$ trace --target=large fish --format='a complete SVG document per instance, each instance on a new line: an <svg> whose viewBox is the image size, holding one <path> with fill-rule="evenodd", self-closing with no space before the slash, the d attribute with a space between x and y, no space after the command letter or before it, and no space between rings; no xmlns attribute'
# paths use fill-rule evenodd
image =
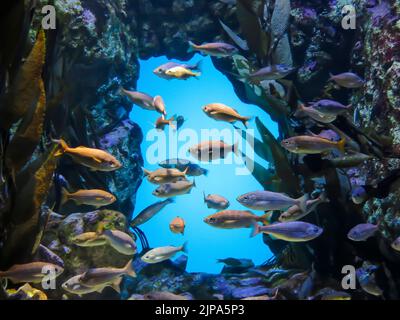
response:
<svg viewBox="0 0 400 320"><path fill-rule="evenodd" d="M203 54L212 56L217 57L228 57L233 55L237 53L238 49L234 46L226 43L219 42L202 44L203 45L197 45L190 41L189 42L189 52L198 51L202 53Z"/></svg>
<svg viewBox="0 0 400 320"><path fill-rule="evenodd" d="M247 128L247 122L252 118L250 117L246 117L241 115L234 109L228 106L221 103L210 103L212 104L205 105L202 109L209 117L214 119L218 121L222 121L232 123L238 121L242 122L245 127Z"/></svg>
<svg viewBox="0 0 400 320"><path fill-rule="evenodd" d="M148 221L158 213L166 206L174 202L174 200L170 198L163 201L159 201L149 206L144 209L131 221L130 226L132 227L136 227L143 224Z"/></svg>
<svg viewBox="0 0 400 320"><path fill-rule="evenodd" d="M113 288L113 284L108 283L101 286L93 287L89 287L82 284L80 280L83 275L79 274L70 278L61 285L62 288L66 291L70 293L75 294L79 296L95 292L101 293L104 289L104 288L108 286L112 286ZM119 286L117 283L116 286L118 285L118 289L119 291Z"/></svg>
<svg viewBox="0 0 400 320"><path fill-rule="evenodd" d="M153 73L161 78L166 79L172 79L175 77L167 76L166 71L172 68L177 67L179 66L193 71L196 70L200 71L201 69L201 60L194 65L175 63L177 62L168 62L158 67L153 70Z"/></svg>
<svg viewBox="0 0 400 320"><path fill-rule="evenodd" d="M132 259L122 268L110 268L112 267L104 268L98 268L90 269L83 274L79 280L82 285L89 287L100 288L108 285L112 286L118 293L120 291L118 286L122 278L122 276L127 275L131 277L136 277L136 274L132 267Z"/></svg>
<svg viewBox="0 0 400 320"><path fill-rule="evenodd" d="M219 159L223 159L227 157L232 151L237 155L239 154L238 143L236 143L233 145L229 145L221 140L219 141L204 141L200 143L189 148L189 151L192 156L197 159L204 162L208 162Z"/></svg>
<svg viewBox="0 0 400 320"><path fill-rule="evenodd" d="M294 199L282 193L278 193L269 191L255 191L239 196L237 199L238 202L247 207L254 210L264 211L273 210L282 210L290 207L297 204L302 212L306 212L307 209L306 206L308 198L308 195L305 195L297 199Z"/></svg>
<svg viewBox="0 0 400 320"><path fill-rule="evenodd" d="M73 193L69 193L64 187L62 190L62 195L61 204L63 204L70 200L74 201L77 205L88 205L93 206L97 208L111 204L116 201L116 197L110 193L103 190L96 189L86 190L79 190Z"/></svg>
<svg viewBox="0 0 400 320"><path fill-rule="evenodd" d="M168 77L182 80L186 80L193 77L197 77L201 76L201 73L199 72L194 72L181 66L177 66L167 70L165 73Z"/></svg>
<svg viewBox="0 0 400 320"><path fill-rule="evenodd" d="M300 207L297 205L295 205L291 207L280 215L279 220L281 222L297 221L306 216L317 208L319 204L329 202L329 198L328 200L323 192L319 197L315 199L307 200L306 208L305 212L301 211Z"/></svg>
<svg viewBox="0 0 400 320"><path fill-rule="evenodd" d="M22 264L18 264L14 265L9 269L5 271L0 271L0 278L6 278L10 280L14 283L41 283L44 277L45 277L49 280L57 278L64 270L61 266L53 264L46 262L31 262L33 263Z"/></svg>
<svg viewBox="0 0 400 320"><path fill-rule="evenodd" d="M108 244L117 251L122 254L127 255L134 255L137 251L137 247L135 242L132 238L131 236L126 233L119 230L104 230L101 234L107 241Z"/></svg>
<svg viewBox="0 0 400 320"><path fill-rule="evenodd" d="M156 170L151 172L151 171L144 169L143 168L144 174L147 177L148 181L154 184L163 184L171 182L175 182L181 179L185 179L188 168L186 168L183 172L177 169L171 169L161 168Z"/></svg>
<svg viewBox="0 0 400 320"><path fill-rule="evenodd" d="M254 222L266 222L269 217L268 213L262 216L258 216L254 214L250 211L234 210L224 210L226 211L221 211L209 216L204 219L204 222L211 226L218 228L225 229L248 228L252 226Z"/></svg>
<svg viewBox="0 0 400 320"><path fill-rule="evenodd" d="M204 202L207 204L207 207L210 208L218 210L223 210L229 207L230 203L227 199L222 196L215 194L209 194L207 197L203 191Z"/></svg>
<svg viewBox="0 0 400 320"><path fill-rule="evenodd" d="M206 175L208 174L208 170L201 167L197 164L191 162L191 161L184 159L169 159L159 163L159 167L160 166L164 168L175 168L181 171L183 171L187 168L187 172L186 175L191 176L197 176Z"/></svg>
<svg viewBox="0 0 400 320"><path fill-rule="evenodd" d="M157 197L162 198L168 198L180 195L182 195L190 193L191 189L196 186L195 181L182 180L174 182L168 183L166 183L161 185L155 190L154 190L152 194Z"/></svg>
<svg viewBox="0 0 400 320"><path fill-rule="evenodd" d="M360 224L354 227L349 231L347 236L350 240L357 241L365 241L367 240L375 234L378 230L378 226L373 224L367 223L363 223L365 224Z"/></svg>
<svg viewBox="0 0 400 320"><path fill-rule="evenodd" d="M336 75L334 75L330 74L330 78L329 81L333 81L337 83L340 86L351 89L355 88L359 88L362 87L365 83L365 81L357 75L353 73L349 72L348 72Z"/></svg>
<svg viewBox="0 0 400 320"><path fill-rule="evenodd" d="M181 246L177 247L171 246L159 247L151 250L144 254L141 259L143 261L150 264L158 263L169 259L176 255L177 253L181 251L186 254L188 253L187 250L187 242L186 242Z"/></svg>
<svg viewBox="0 0 400 320"><path fill-rule="evenodd" d="M316 136L296 136L282 141L281 144L284 148L291 152L299 154L323 154L331 152L333 150L337 150L343 154L345 150L345 139L340 140L339 142L335 142Z"/></svg>
<svg viewBox="0 0 400 320"><path fill-rule="evenodd" d="M303 242L312 240L316 238L322 234L323 229L315 225L309 223L298 221L289 222L270 224L272 225L261 226L256 223L253 224L253 230L251 236L253 237L260 233L265 233L273 236L278 239L287 241L292 242Z"/></svg>
<svg viewBox="0 0 400 320"><path fill-rule="evenodd" d="M55 156L59 156L65 154L69 155L74 161L89 168L94 171L113 171L118 169L122 166L120 162L113 156L105 151L98 149L89 148L81 146L74 148L69 147L64 140L60 139L61 140L53 140L54 142L59 144L62 149L56 152Z"/></svg>
<svg viewBox="0 0 400 320"><path fill-rule="evenodd" d="M154 102L154 98L149 95L145 93L134 91L129 91L122 88L121 89L121 93L128 97L134 104L146 110L155 111L156 109L153 103Z"/></svg>

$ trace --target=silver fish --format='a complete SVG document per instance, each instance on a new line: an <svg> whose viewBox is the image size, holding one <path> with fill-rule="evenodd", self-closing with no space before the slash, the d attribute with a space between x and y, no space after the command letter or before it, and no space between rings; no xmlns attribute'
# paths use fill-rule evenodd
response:
<svg viewBox="0 0 400 320"><path fill-rule="evenodd" d="M130 226L132 227L136 227L148 221L158 213L166 206L169 204L173 203L175 201L172 199L167 199L163 201L159 201L149 206L144 209L131 221Z"/></svg>
<svg viewBox="0 0 400 320"><path fill-rule="evenodd" d="M315 225L309 223L298 221L289 222L270 224L272 225L261 226L256 223L253 224L253 230L251 236L253 237L260 233L264 233L269 234L273 236L278 239L287 241L292 242L303 242L312 240L318 237L323 233L323 229Z"/></svg>
<svg viewBox="0 0 400 320"><path fill-rule="evenodd" d="M207 207L210 208L218 210L223 210L229 207L230 203L227 199L222 196L214 194L209 194L207 197L203 191L204 202L207 204Z"/></svg>
<svg viewBox="0 0 400 320"><path fill-rule="evenodd" d="M155 190L154 190L152 194L157 197L162 198L168 198L180 195L182 195L190 193L191 189L196 186L195 181L181 180L182 181L178 181L170 183L166 183L161 185Z"/></svg>
<svg viewBox="0 0 400 320"><path fill-rule="evenodd" d="M367 240L375 234L378 230L378 226L373 224L367 223L363 224L360 224L356 226L349 231L347 236L350 240L357 241L365 241Z"/></svg>
<svg viewBox="0 0 400 320"><path fill-rule="evenodd" d="M285 77L291 73L296 69L285 65L272 65L263 68L253 73L249 74L248 78L250 81L254 81L258 82L266 80L277 80L281 79Z"/></svg>
<svg viewBox="0 0 400 320"><path fill-rule="evenodd" d="M181 246L177 247L171 246L159 247L151 250L144 254L141 259L143 261L150 264L158 263L169 259L176 255L177 253L181 251L186 254L187 254L187 242L186 242Z"/></svg>
<svg viewBox="0 0 400 320"><path fill-rule="evenodd" d="M102 234L107 241L110 246L120 253L126 255L134 255L137 251L137 247L135 242L130 235L129 235L124 232L117 230L105 230Z"/></svg>
<svg viewBox="0 0 400 320"><path fill-rule="evenodd" d="M355 88L359 88L363 86L365 82L362 78L355 74L350 72L346 72L341 74L335 75L330 74L330 81L335 81L338 85L343 87L352 89Z"/></svg>

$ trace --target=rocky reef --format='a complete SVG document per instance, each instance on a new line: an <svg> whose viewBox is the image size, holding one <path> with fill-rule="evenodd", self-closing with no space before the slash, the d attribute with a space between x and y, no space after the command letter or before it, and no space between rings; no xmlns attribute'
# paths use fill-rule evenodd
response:
<svg viewBox="0 0 400 320"><path fill-rule="evenodd" d="M362 279L358 279L363 290L353 291L352 298L367 299L376 296L397 300L400 283L400 254L390 246L400 233L400 217L398 212L400 156L399 96L400 58L400 3L396 0L268 1L149 0L132 1L80 0L56 1L57 30L40 31L41 9L48 1L20 1L6 1L2 32L3 42L0 70L1 120L0 270L15 264L30 261L36 257L40 243L55 252L65 262L65 278L93 266L123 266L128 259L103 246L89 251L71 244L70 237L88 231L96 231L101 222L124 232L135 205L135 195L142 179L141 130L129 117L131 103L119 94L120 87L135 88L138 75L139 60L161 55L184 60L191 58L194 53L188 53L188 39L197 43L216 41L239 42L223 29L222 22L248 46L232 59L213 59L214 66L228 77L242 101L259 105L279 126L279 137L275 138L257 118L255 125L264 138L259 143L262 157L270 163L272 173L258 165L253 175L262 183L276 175L280 181L264 185L264 189L293 195L326 193L331 202L321 205L304 220L324 227L324 235L308 244L290 244L264 235L264 241L277 258L267 265L249 268L243 272L215 275L185 272L185 258L152 266L143 264L137 256L133 262L139 277L126 280L123 286L122 299L140 299L152 291L168 291L193 299L239 299L252 296L274 296L281 299L305 299L317 295L324 287L339 291L343 265L352 265L360 269L367 263L377 264L376 281L384 293L372 294L364 289ZM295 114L298 106L323 98L336 100L351 107L349 114L339 116L327 127L346 138L347 146L369 157L355 164L340 166L317 155L298 156L283 149L279 140L300 134L322 132L321 124L306 117L299 119ZM103 174L75 166L71 159L64 157L56 163L52 157L56 152L51 141L61 137L72 146L83 145L108 151L122 162L122 169L112 173ZM106 209L96 210L70 202L61 207L61 188L72 190L95 188L106 189L119 199ZM279 63L297 67L295 72L281 81L271 81L257 85L245 83L237 78L270 63ZM19 159L27 157L27 162L17 166L12 147L14 138L24 138L18 123L19 119L38 120L43 126L35 126L36 135ZM365 242L350 242L346 236L351 227L364 221L379 225L379 235ZM365 84L357 90L339 88L329 81L330 75L351 71L365 78ZM341 25L343 17L341 10L345 5L354 5L356 12L357 30L344 30ZM369 191L368 198L360 204L351 202L351 193L358 185ZM119 298L117 294L107 289L105 294L94 293L86 298ZM38 297L31 287L9 294ZM11 37L4 31L13 29L16 36ZM47 107L44 119L42 111L45 98ZM62 292L57 291L52 298L61 298ZM8 105L16 106L11 113ZM26 206L20 205L27 197ZM48 207L62 216L56 216Z"/></svg>

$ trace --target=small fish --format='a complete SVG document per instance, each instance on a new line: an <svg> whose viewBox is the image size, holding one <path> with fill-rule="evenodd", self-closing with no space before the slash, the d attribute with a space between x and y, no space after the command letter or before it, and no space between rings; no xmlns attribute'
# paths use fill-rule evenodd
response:
<svg viewBox="0 0 400 320"><path fill-rule="evenodd" d="M350 240L357 241L365 241L367 240L375 234L378 230L378 226L373 224L367 223L363 224L360 224L356 226L349 231L347 236Z"/></svg>
<svg viewBox="0 0 400 320"><path fill-rule="evenodd" d="M290 197L282 193L278 193L269 191L258 191L254 192L250 192L238 197L237 200L238 202L247 207L254 210L264 211L273 210L281 210L289 208L290 206L297 205L299 206L302 212L306 212L306 208L308 197L308 195L305 195L297 199L290 198Z"/></svg>
<svg viewBox="0 0 400 320"><path fill-rule="evenodd" d="M153 105L156 111L160 113L165 116L166 114L166 109L164 101L162 97L158 95L154 97L153 101Z"/></svg>
<svg viewBox="0 0 400 320"><path fill-rule="evenodd" d="M174 130L176 130L176 127L174 123L175 121L174 117L169 118L171 119L166 119L164 118L166 117L162 116L157 119L155 124L155 128L159 130L163 130L166 128L164 127L168 125Z"/></svg>
<svg viewBox="0 0 400 320"><path fill-rule="evenodd" d="M284 148L291 152L299 154L324 154L329 152L333 150L337 150L344 154L345 143L345 139L340 140L339 142L335 142L316 136L296 136L282 141L281 144Z"/></svg>
<svg viewBox="0 0 400 320"><path fill-rule="evenodd" d="M159 247L151 250L144 254L141 259L143 261L150 264L158 263L169 259L176 255L177 253L181 251L186 254L188 253L187 248L187 242L185 242L182 246L178 247L171 246Z"/></svg>
<svg viewBox="0 0 400 320"><path fill-rule="evenodd" d="M173 78L182 80L186 80L192 77L200 77L202 73L198 72L194 72L190 70L180 66L178 66L167 70L165 73L167 76Z"/></svg>
<svg viewBox="0 0 400 320"><path fill-rule="evenodd" d="M148 221L158 213L165 207L169 204L173 203L175 201L172 199L167 199L163 201L159 201L153 204L152 204L144 209L131 221L130 225L133 229L133 227L137 227L143 224Z"/></svg>
<svg viewBox="0 0 400 320"><path fill-rule="evenodd" d="M72 237L70 241L74 244L80 247L91 247L102 246L107 244L107 239L103 236L100 234L96 232L86 232Z"/></svg>
<svg viewBox="0 0 400 320"><path fill-rule="evenodd" d="M0 271L0 279L5 278L10 280L14 283L41 283L45 276L48 280L53 280L63 273L64 269L60 266L46 262L31 262L33 263L22 264L18 264L14 265L9 269L5 271Z"/></svg>
<svg viewBox="0 0 400 320"><path fill-rule="evenodd" d="M317 208L319 204L329 202L329 198L328 200L323 192L318 198L310 200L307 200L306 208L306 212L302 212L299 206L295 205L291 207L286 211L281 214L278 221L283 222L296 221L301 219L306 216Z"/></svg>
<svg viewBox="0 0 400 320"><path fill-rule="evenodd" d="M116 197L110 193L105 191L96 189L88 190L80 190L74 193L70 193L63 187L62 192L61 206L70 200L74 201L78 205L88 205L93 206L97 208L111 204L116 201Z"/></svg>
<svg viewBox="0 0 400 320"><path fill-rule="evenodd" d="M233 145L229 145L221 140L219 141L205 141L193 146L189 148L189 152L192 156L200 161L208 162L219 159L224 159L232 152L237 155L239 154L238 143L236 143Z"/></svg>
<svg viewBox="0 0 400 320"><path fill-rule="evenodd" d="M234 109L221 103L210 103L212 104L205 105L202 109L209 117L214 119L218 121L222 121L232 123L239 121L243 123L243 124L247 129L247 123L251 118L252 117L248 117L242 116Z"/></svg>
<svg viewBox="0 0 400 320"><path fill-rule="evenodd" d="M375 272L378 268L374 266L370 266L368 267L362 267L357 269L356 271L356 275L362 289L366 292L370 294L378 297L383 295L383 290L377 285L375 276Z"/></svg>
<svg viewBox="0 0 400 320"><path fill-rule="evenodd" d="M149 95L148 94L136 91L129 91L122 88L121 89L121 93L128 97L134 104L146 110L155 111L156 109L153 103L154 99L154 98Z"/></svg>
<svg viewBox="0 0 400 320"><path fill-rule="evenodd" d="M68 155L76 162L89 168L94 171L113 171L118 169L122 167L121 163L113 156L105 151L98 149L89 148L81 146L74 148L69 147L64 140L60 139L61 140L53 140L53 142L58 143L62 149L55 153L55 156L60 156L64 154Z"/></svg>
<svg viewBox="0 0 400 320"><path fill-rule="evenodd" d="M295 68L284 65L272 65L263 68L255 72L248 75L247 79L252 82L260 82L266 80L277 80L282 79L297 69Z"/></svg>
<svg viewBox="0 0 400 320"><path fill-rule="evenodd" d="M351 300L351 295L346 292L342 291L338 291L331 288L324 288L320 290L313 296L308 298L310 299L308 300Z"/></svg>
<svg viewBox="0 0 400 320"><path fill-rule="evenodd" d="M197 45L190 41L189 42L189 48L188 52L198 51L202 53L203 54L212 56L217 57L229 57L237 53L238 49L234 46L226 43L220 42L201 44L203 45Z"/></svg>
<svg viewBox="0 0 400 320"><path fill-rule="evenodd" d="M137 251L137 247L135 242L132 238L131 236L124 232L117 230L104 230L101 234L107 241L108 244L117 251L122 254L127 255L134 255Z"/></svg>
<svg viewBox="0 0 400 320"><path fill-rule="evenodd" d="M332 122L336 120L337 116L333 115L326 115L312 107L306 107L302 104L299 104L299 106L295 114L294 113L295 117L299 117L302 113L303 114L315 120L316 121L327 124Z"/></svg>
<svg viewBox="0 0 400 320"><path fill-rule="evenodd" d="M230 203L227 199L222 196L214 194L209 194L207 197L203 191L204 202L207 204L207 207L210 208L218 210L223 210L229 207Z"/></svg>
<svg viewBox="0 0 400 320"><path fill-rule="evenodd" d="M362 186L353 186L352 190L351 191L351 196L353 203L357 204L361 204L365 202L366 201L368 197L366 189Z"/></svg>
<svg viewBox="0 0 400 320"><path fill-rule="evenodd" d="M181 178L185 179L188 168L186 168L183 172L177 169L172 168L170 169L165 168L161 168L156 170L151 172L151 171L144 169L143 170L145 176L147 177L148 181L154 184L163 184L171 182L175 182L179 180Z"/></svg>
<svg viewBox="0 0 400 320"><path fill-rule="evenodd" d="M395 250L400 252L400 237L397 238L392 242L391 247Z"/></svg>
<svg viewBox="0 0 400 320"><path fill-rule="evenodd" d="M117 292L121 292L120 291L119 285L122 279L122 276L127 275L131 277L136 277L136 274L132 267L132 259L122 268L110 268L112 267L104 268L98 268L90 269L84 273L82 275L79 280L82 285L89 287L99 288L103 288L107 285L112 286Z"/></svg>
<svg viewBox="0 0 400 320"><path fill-rule="evenodd" d="M103 286L91 287L86 286L81 283L81 279L83 275L84 274L80 274L73 277L72 277L66 281L61 285L62 289L72 294L74 294L80 296L91 293L96 292L97 292L101 293L105 287L109 286L111 284L104 284Z"/></svg>
<svg viewBox="0 0 400 320"><path fill-rule="evenodd" d="M208 170L201 167L197 164L191 162L191 161L184 159L169 159L159 163L159 167L160 166L164 168L174 168L183 171L187 168L187 172L186 175L191 176L197 176L206 175L208 174Z"/></svg>
<svg viewBox="0 0 400 320"><path fill-rule="evenodd" d="M338 85L343 87L352 89L353 88L358 88L362 87L365 83L365 81L357 75L353 73L349 72L348 72L336 75L334 75L330 74L330 78L329 81L333 81L337 83Z"/></svg>
<svg viewBox="0 0 400 320"><path fill-rule="evenodd" d="M372 156L361 153L354 153L356 154L347 155L342 157L331 159L328 160L331 165L336 168L349 168L356 167L364 163L369 160L373 159L373 157Z"/></svg>
<svg viewBox="0 0 400 320"><path fill-rule="evenodd" d="M344 105L339 102L327 99L323 99L315 102L310 105L310 107L320 112L325 115L336 116L337 116L344 113L348 111L351 106L351 105L344 106L346 105Z"/></svg>
<svg viewBox="0 0 400 320"><path fill-rule="evenodd" d="M173 182L169 183L166 183L161 185L155 190L154 190L152 194L157 197L162 198L169 198L175 196L182 195L190 193L192 188L196 186L194 179L193 182L186 180L182 180L180 181Z"/></svg>
<svg viewBox="0 0 400 320"><path fill-rule="evenodd" d="M254 222L265 222L269 217L268 213L262 216L258 216L254 214L250 211L234 210L224 210L226 211L221 211L207 217L203 221L207 224L214 227L222 229L228 229L247 228L251 227Z"/></svg>
<svg viewBox="0 0 400 320"><path fill-rule="evenodd" d="M323 229L315 225L309 223L298 221L289 222L270 224L272 225L261 226L256 223L253 224L253 230L251 236L253 237L260 233L264 233L269 234L273 236L278 239L283 240L290 242L303 242L312 240L318 237L323 233Z"/></svg>
<svg viewBox="0 0 400 320"><path fill-rule="evenodd" d="M171 231L171 232L184 235L185 225L185 220L180 217L176 217L170 222L169 227Z"/></svg>
<svg viewBox="0 0 400 320"><path fill-rule="evenodd" d="M156 75L161 78L169 80L169 79L173 79L175 77L167 76L166 71L172 68L180 66L186 69L192 70L196 70L200 71L201 69L201 65L202 61L200 60L194 65L182 64L174 62L168 62L154 69L153 72Z"/></svg>
<svg viewBox="0 0 400 320"><path fill-rule="evenodd" d="M181 295L179 295L169 292L163 291L159 291L161 292L152 292L144 294L144 300L171 300L175 301L182 300L189 300L189 298L185 296Z"/></svg>

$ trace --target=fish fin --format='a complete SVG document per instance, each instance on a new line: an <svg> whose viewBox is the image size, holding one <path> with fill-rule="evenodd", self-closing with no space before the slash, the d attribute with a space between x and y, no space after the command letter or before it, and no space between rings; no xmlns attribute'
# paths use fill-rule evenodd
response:
<svg viewBox="0 0 400 320"><path fill-rule="evenodd" d="M209 176L208 175L209 170L207 169L203 169L203 173L205 176Z"/></svg>
<svg viewBox="0 0 400 320"><path fill-rule="evenodd" d="M344 154L345 153L345 149L346 139L344 137L337 143L337 147L340 152Z"/></svg>
<svg viewBox="0 0 400 320"><path fill-rule="evenodd" d="M330 77L328 81L330 81L334 80L334 76L330 71L329 73L329 77Z"/></svg>
<svg viewBox="0 0 400 320"><path fill-rule="evenodd" d="M242 120L242 122L246 129L248 128L248 121L252 120L254 118L252 117L244 117Z"/></svg>
<svg viewBox="0 0 400 320"><path fill-rule="evenodd" d="M103 292L101 291L103 291L105 287L103 286L104 287L99 287L96 291L96 292L101 293ZM119 293L118 290L117 292ZM119 287L118 288L119 290Z"/></svg>
<svg viewBox="0 0 400 320"><path fill-rule="evenodd" d="M102 163L102 161L96 157L93 157L93 160L98 163Z"/></svg>
<svg viewBox="0 0 400 320"><path fill-rule="evenodd" d="M260 232L260 227L256 221L252 221L252 228L250 236L252 238L259 234Z"/></svg>
<svg viewBox="0 0 400 320"><path fill-rule="evenodd" d="M65 204L69 199L70 192L69 194L68 190L64 187L62 187L61 192L61 206Z"/></svg>
<svg viewBox="0 0 400 320"><path fill-rule="evenodd" d="M97 236L98 235L104 234L103 233L105 229L105 224L104 222L100 222L97 227L96 232Z"/></svg>
<svg viewBox="0 0 400 320"><path fill-rule="evenodd" d="M120 288L120 284L122 280L122 277L119 277L115 282L110 285L117 293L120 293L121 292Z"/></svg>
<svg viewBox="0 0 400 320"><path fill-rule="evenodd" d="M264 224L262 225L269 225L270 223L269 219L270 219L273 212L274 211L269 211L267 212L263 215L260 217L262 221L260 221Z"/></svg>
<svg viewBox="0 0 400 320"><path fill-rule="evenodd" d="M195 78L195 79L200 80L198 78L203 74L200 72L196 72L198 73L193 73L193 74Z"/></svg>
<svg viewBox="0 0 400 320"><path fill-rule="evenodd" d="M149 176L151 173L152 172L148 170L143 167L142 168L144 176Z"/></svg>
<svg viewBox="0 0 400 320"><path fill-rule="evenodd" d="M186 176L189 169L189 166L187 166L183 172L184 176L185 174Z"/></svg>
<svg viewBox="0 0 400 320"><path fill-rule="evenodd" d="M189 46L187 53L188 51L188 53L196 51L196 45L191 41L188 42Z"/></svg>
<svg viewBox="0 0 400 320"><path fill-rule="evenodd" d="M185 253L186 254L188 254L188 243L189 242L185 241L181 248L181 251Z"/></svg>
<svg viewBox="0 0 400 320"><path fill-rule="evenodd" d="M204 203L206 203L206 195L204 189L203 191L203 195Z"/></svg>
<svg viewBox="0 0 400 320"><path fill-rule="evenodd" d="M305 195L298 199L297 199L299 202L299 206L302 212L305 213L307 210L307 201L309 197L308 198L308 194L305 194Z"/></svg>
<svg viewBox="0 0 400 320"><path fill-rule="evenodd" d="M69 148L68 144L62 139L52 139L52 142L56 143L62 148L55 153L55 157L57 157L63 155Z"/></svg>
<svg viewBox="0 0 400 320"><path fill-rule="evenodd" d="M129 260L125 267L124 266L125 273L131 277L136 277L136 273L133 269L132 260Z"/></svg>

